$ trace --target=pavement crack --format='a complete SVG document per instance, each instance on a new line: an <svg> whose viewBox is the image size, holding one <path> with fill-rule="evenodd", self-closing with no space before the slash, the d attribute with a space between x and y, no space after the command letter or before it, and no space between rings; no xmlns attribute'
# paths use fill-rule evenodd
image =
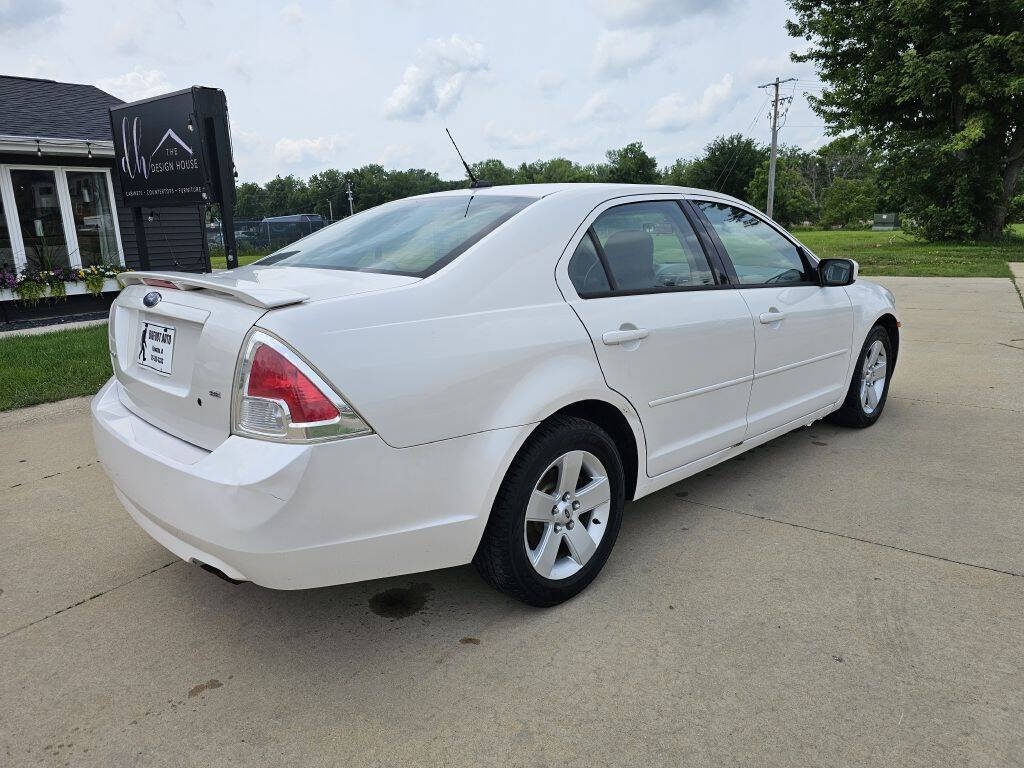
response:
<svg viewBox="0 0 1024 768"><path fill-rule="evenodd" d="M159 566L123 583L117 585L60 609L46 616L39 618L1 634L0 641L14 634L89 602L130 584L177 563L184 562L178 558Z"/></svg>
<svg viewBox="0 0 1024 768"><path fill-rule="evenodd" d="M725 508L715 505L688 499L679 499L683 502L742 516L836 537L904 553L919 556L944 562L1015 577L1024 578L1024 573L958 560L942 556L901 547L895 545L842 533L819 528L764 515Z"/></svg>

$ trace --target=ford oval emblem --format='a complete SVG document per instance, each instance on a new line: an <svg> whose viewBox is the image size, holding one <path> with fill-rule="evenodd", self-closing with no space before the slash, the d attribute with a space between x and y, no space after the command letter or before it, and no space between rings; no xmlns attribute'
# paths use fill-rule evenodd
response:
<svg viewBox="0 0 1024 768"><path fill-rule="evenodd" d="M143 300L144 306L152 308L161 301L162 295L158 292L155 291L147 293L144 297Z"/></svg>

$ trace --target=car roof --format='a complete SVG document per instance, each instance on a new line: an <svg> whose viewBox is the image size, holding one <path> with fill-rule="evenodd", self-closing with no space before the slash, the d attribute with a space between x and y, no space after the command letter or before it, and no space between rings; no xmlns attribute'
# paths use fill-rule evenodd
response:
<svg viewBox="0 0 1024 768"><path fill-rule="evenodd" d="M743 202L731 196L718 192L696 188L657 184L591 183L556 183L501 185L482 187L470 187L426 194L420 197L467 196L526 196L540 199L556 195L560 198L568 196L579 198L593 198L596 202L622 196L653 194L674 194L707 196L747 205Z"/></svg>

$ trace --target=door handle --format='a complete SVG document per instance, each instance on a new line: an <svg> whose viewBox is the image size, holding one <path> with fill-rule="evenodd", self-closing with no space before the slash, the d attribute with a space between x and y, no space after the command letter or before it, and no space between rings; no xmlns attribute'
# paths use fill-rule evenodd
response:
<svg viewBox="0 0 1024 768"><path fill-rule="evenodd" d="M765 324L769 324L781 321L786 318L786 314L777 310L773 310L766 313L761 313L759 316L760 323Z"/></svg>
<svg viewBox="0 0 1024 768"><path fill-rule="evenodd" d="M603 343L606 345L617 345L644 339L649 335L648 329L640 328L635 329L619 330L605 332L602 336Z"/></svg>

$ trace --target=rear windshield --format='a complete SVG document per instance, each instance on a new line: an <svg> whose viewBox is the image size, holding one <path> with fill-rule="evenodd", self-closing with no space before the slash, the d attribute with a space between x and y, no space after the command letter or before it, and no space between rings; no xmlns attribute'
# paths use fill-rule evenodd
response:
<svg viewBox="0 0 1024 768"><path fill-rule="evenodd" d="M272 264L394 274L423 277L441 268L535 200L531 197L484 195L467 195L407 199L385 204L345 219L295 242L257 262L264 265Z"/></svg>

